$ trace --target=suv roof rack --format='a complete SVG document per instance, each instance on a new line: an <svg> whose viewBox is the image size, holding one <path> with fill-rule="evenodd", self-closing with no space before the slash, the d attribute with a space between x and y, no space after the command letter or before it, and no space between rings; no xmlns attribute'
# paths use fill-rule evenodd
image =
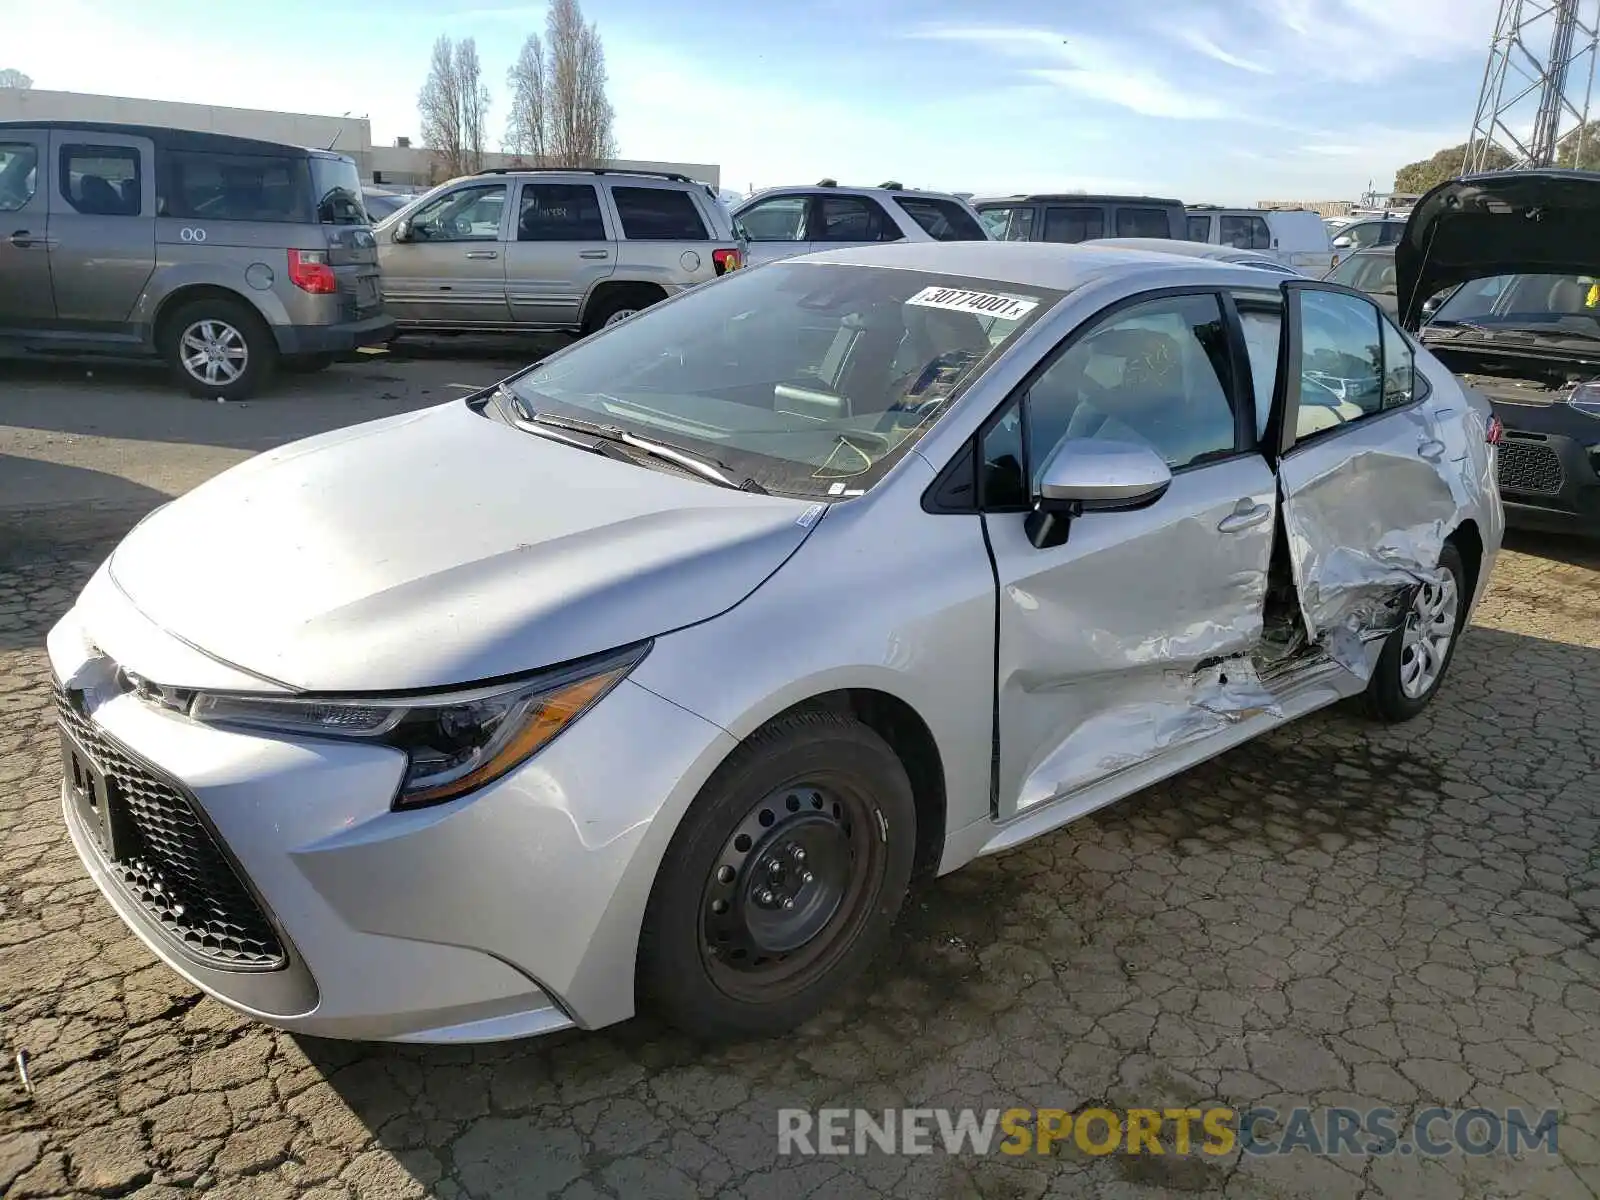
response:
<svg viewBox="0 0 1600 1200"><path fill-rule="evenodd" d="M607 168L577 167L494 167L478 170L474 175L489 175L539 173L583 173L599 175L628 175L660 178L694 185L698 182L681 173L649 170L611 167Z"/></svg>
<svg viewBox="0 0 1600 1200"><path fill-rule="evenodd" d="M887 190L908 190L900 182L890 180L877 185L880 189Z"/></svg>
<svg viewBox="0 0 1600 1200"><path fill-rule="evenodd" d="M830 177L819 180L815 186L826 188L833 188L838 186L837 180Z"/></svg>

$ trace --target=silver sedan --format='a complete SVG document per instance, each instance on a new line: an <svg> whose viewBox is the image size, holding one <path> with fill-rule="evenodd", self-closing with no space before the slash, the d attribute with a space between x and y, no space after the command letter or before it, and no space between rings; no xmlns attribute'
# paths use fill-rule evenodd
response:
<svg viewBox="0 0 1600 1200"><path fill-rule="evenodd" d="M1436 695L1502 536L1488 411L1360 293L1200 258L1048 244L967 242L847 249L735 272L619 323L476 396L309 439L259 456L154 512L115 550L49 637L62 739L64 820L87 868L126 923L172 968L221 1000L276 1026L319 1036L474 1042L619 1021L643 1004L699 1035L788 1029L822 1007L884 944L912 878L1010 848L1339 698L1363 694L1377 719L1406 720Z"/></svg>

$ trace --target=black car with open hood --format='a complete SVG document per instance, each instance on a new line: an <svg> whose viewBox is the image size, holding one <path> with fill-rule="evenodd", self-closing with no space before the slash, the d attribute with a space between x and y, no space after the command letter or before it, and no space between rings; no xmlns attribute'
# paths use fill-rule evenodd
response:
<svg viewBox="0 0 1600 1200"><path fill-rule="evenodd" d="M1509 524L1600 535L1600 173L1559 170L1516 170L1465 177L1433 188L1416 206L1395 249L1397 297L1401 321L1465 384L1489 399L1506 432L1499 450L1499 482ZM1428 301L1447 292L1436 307Z"/></svg>

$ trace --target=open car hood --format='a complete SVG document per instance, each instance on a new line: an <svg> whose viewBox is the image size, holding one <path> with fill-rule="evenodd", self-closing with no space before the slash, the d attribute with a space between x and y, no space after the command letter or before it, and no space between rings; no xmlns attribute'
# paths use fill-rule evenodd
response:
<svg viewBox="0 0 1600 1200"><path fill-rule="evenodd" d="M1508 274L1600 274L1600 172L1541 169L1505 171L1467 176L1435 187L1416 204L1395 251L1398 303L1402 326L1414 332L1420 326L1421 304L1438 292L1472 280Z"/></svg>

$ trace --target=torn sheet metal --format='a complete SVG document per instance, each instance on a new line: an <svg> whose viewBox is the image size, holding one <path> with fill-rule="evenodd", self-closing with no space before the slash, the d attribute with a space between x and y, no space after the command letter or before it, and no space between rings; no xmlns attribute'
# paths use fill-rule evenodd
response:
<svg viewBox="0 0 1600 1200"><path fill-rule="evenodd" d="M1359 423L1334 438L1310 443L1282 459L1279 475L1288 548L1301 611L1309 638L1334 660L1364 680L1370 676L1368 644L1400 625L1419 586L1439 580L1442 544L1472 509L1473 473L1461 470L1466 452L1459 422L1441 420L1424 406L1385 419Z"/></svg>
<svg viewBox="0 0 1600 1200"><path fill-rule="evenodd" d="M1137 690L1126 680L1119 680L1120 702L1088 717L1027 776L1018 800L1021 809L1061 796L1118 771L1136 766L1175 748L1207 738L1243 720L1258 715L1283 715L1274 697L1262 683L1251 661L1236 657L1192 672L1164 671L1150 676Z"/></svg>

